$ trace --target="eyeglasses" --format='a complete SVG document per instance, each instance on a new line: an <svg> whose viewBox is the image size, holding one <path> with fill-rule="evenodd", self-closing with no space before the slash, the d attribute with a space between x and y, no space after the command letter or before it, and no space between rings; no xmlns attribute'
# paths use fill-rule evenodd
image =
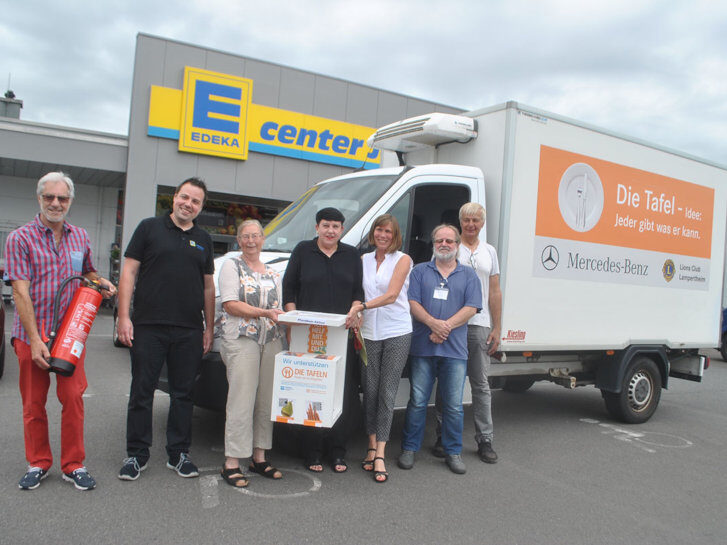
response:
<svg viewBox="0 0 727 545"><path fill-rule="evenodd" d="M445 239L441 238L443 239L435 239L434 242L436 244L440 244L445 243L450 245L456 243L456 240L452 239Z"/></svg>
<svg viewBox="0 0 727 545"><path fill-rule="evenodd" d="M254 233L250 234L243 234L239 237L243 240L256 240L260 238L264 235L257 233Z"/></svg>
<svg viewBox="0 0 727 545"><path fill-rule="evenodd" d="M471 253L469 259L471 267L476 271L477 271L477 262L476 255Z"/></svg>
<svg viewBox="0 0 727 545"><path fill-rule="evenodd" d="M65 204L70 201L70 197L66 196L46 194L42 194L41 196L43 200L46 204L52 204L57 198L60 204Z"/></svg>

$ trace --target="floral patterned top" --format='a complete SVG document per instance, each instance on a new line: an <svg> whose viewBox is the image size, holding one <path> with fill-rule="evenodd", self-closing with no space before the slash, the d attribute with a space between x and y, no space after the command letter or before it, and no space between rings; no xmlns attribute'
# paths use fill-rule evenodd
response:
<svg viewBox="0 0 727 545"><path fill-rule="evenodd" d="M252 306L264 309L281 308L281 277L279 273L266 266L264 273L255 272L248 266L245 259L242 256L225 261L221 268L218 281L221 304L230 301L242 301ZM223 310L221 319L222 335L224 339L231 340L243 336L256 340L261 345L274 340L281 336L284 330L282 325L277 324L269 318L245 318L231 315Z"/></svg>

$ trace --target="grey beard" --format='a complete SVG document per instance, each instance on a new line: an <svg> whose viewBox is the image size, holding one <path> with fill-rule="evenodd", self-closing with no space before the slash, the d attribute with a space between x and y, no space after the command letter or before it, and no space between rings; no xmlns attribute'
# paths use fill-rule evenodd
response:
<svg viewBox="0 0 727 545"><path fill-rule="evenodd" d="M458 250L454 250L448 253L441 253L434 249L433 250L433 254L436 259L441 261L448 262L453 260L457 258Z"/></svg>

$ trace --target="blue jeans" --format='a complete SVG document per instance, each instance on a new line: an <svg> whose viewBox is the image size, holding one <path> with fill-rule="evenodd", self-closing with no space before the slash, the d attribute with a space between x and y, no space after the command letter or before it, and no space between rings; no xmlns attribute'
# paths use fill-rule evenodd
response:
<svg viewBox="0 0 727 545"><path fill-rule="evenodd" d="M491 408L491 393L488 378L491 362L491 358L487 351L487 338L491 330L490 328L476 325L468 325L468 332L467 336L469 356L467 366L472 398L472 410L475 428L475 440L478 445L482 442L493 442L493 424ZM441 399L438 390L435 401L437 424L437 435L441 437Z"/></svg>
<svg viewBox="0 0 727 545"><path fill-rule="evenodd" d="M468 360L435 356L433 357L412 357L410 373L411 394L407 407L402 443L402 450L416 451L420 449L425 429L427 405L430 398L435 379L442 395L442 445L446 454L460 454L462 449L463 415L462 399Z"/></svg>

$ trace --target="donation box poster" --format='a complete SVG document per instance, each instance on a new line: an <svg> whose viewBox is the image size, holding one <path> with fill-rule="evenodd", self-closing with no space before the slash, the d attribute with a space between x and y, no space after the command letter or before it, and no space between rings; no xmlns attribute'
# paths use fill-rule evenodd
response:
<svg viewBox="0 0 727 545"><path fill-rule="evenodd" d="M331 427L340 415L342 407L343 382L345 375L345 364L340 356L305 353L283 352L276 355L272 414L275 421L293 424L321 427Z"/></svg>
<svg viewBox="0 0 727 545"><path fill-rule="evenodd" d="M342 412L346 360L347 332L345 328L345 315L340 315L298 311L294 311L279 315L279 321L291 324L291 350L276 355L274 374L271 419L277 422L327 428L332 427Z"/></svg>

